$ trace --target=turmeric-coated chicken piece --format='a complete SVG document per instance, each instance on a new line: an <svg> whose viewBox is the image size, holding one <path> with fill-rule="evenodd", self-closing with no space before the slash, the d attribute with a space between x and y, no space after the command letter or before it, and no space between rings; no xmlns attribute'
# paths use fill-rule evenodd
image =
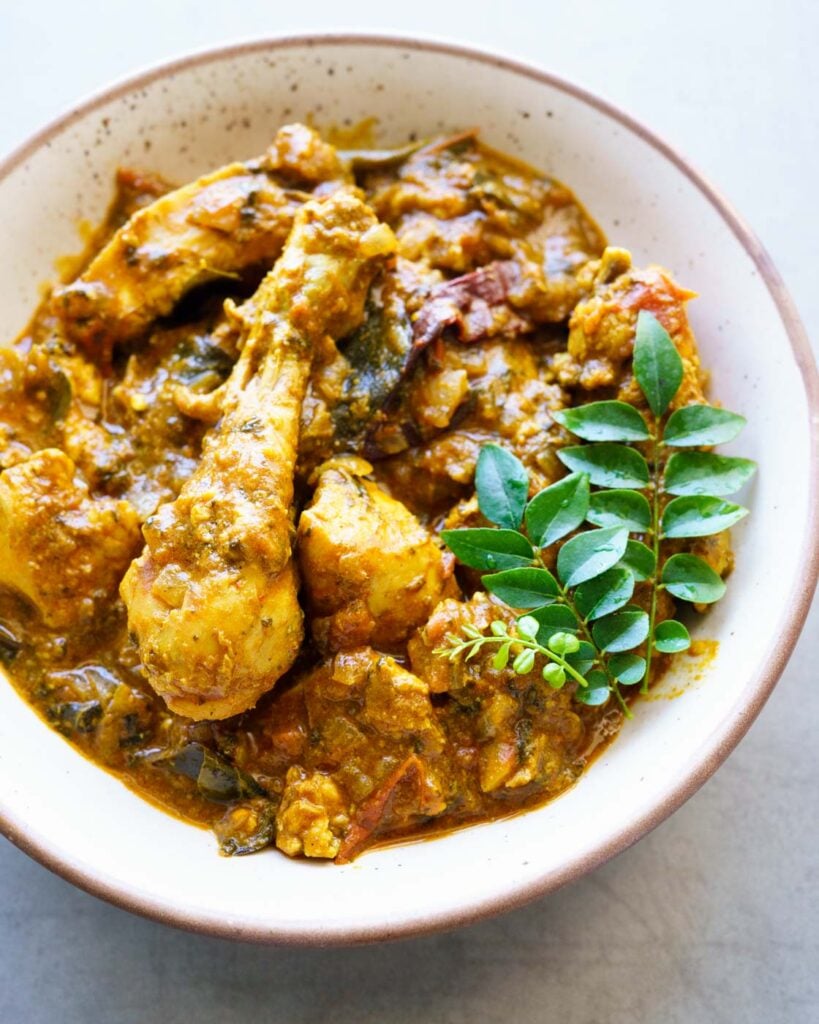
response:
<svg viewBox="0 0 819 1024"><path fill-rule="evenodd" d="M200 464L174 502L162 505L143 527L146 548L122 581L121 592L128 609L129 628L137 640L149 681L173 711L194 719L222 719L251 707L293 663L303 638L302 615L297 598L297 575L291 556L293 529L293 482L300 414L309 375L313 347L327 333L339 337L360 323L366 292L383 256L395 248L392 233L351 190L339 190L322 200L309 201L298 213L284 253L251 301L242 351L222 394L222 422L205 440Z"/></svg>
<svg viewBox="0 0 819 1024"><path fill-rule="evenodd" d="M99 613L105 612L124 570L140 547L138 515L128 501L99 496L92 499L72 460L64 452L52 448L42 450L0 473L0 585L22 594L37 609L46 625L53 628L77 627L91 622Z"/></svg>
<svg viewBox="0 0 819 1024"><path fill-rule="evenodd" d="M297 765L288 768L285 787L276 817L276 846L289 856L303 855L307 857L329 859L336 856L341 846L341 837L349 825L349 811L343 796L334 780L322 772L309 772Z"/></svg>
<svg viewBox="0 0 819 1024"><path fill-rule="evenodd" d="M302 683L313 740L321 749L321 756L327 763L339 765L348 779L356 757L367 758L377 744L386 750L388 744L396 744L395 757L399 758L412 751L430 756L441 754L446 742L430 699L430 688L424 679L398 664L395 659L368 646L337 653L323 662L304 677ZM355 798L363 796L356 784L350 783ZM371 788L372 779L362 780L361 784ZM343 728L338 728L341 718L346 718Z"/></svg>
<svg viewBox="0 0 819 1024"><path fill-rule="evenodd" d="M76 281L56 290L52 304L70 337L104 353L120 342L139 336L159 317L169 314L182 296L196 286L223 276L234 276L248 265L271 262L280 254L297 210L310 195L302 190L328 178L343 181L346 173L334 149L303 125L292 125L281 128L266 155L247 162L229 164L165 195L135 213L110 240Z"/></svg>
<svg viewBox="0 0 819 1024"><path fill-rule="evenodd" d="M455 587L452 561L435 542L431 534L403 504L357 473L372 468L360 460L350 461L348 469L343 460L335 460L322 472L311 505L301 513L298 530L298 550L307 601L311 612L313 636L325 651L338 651L370 643L379 648L393 649L401 645L412 630L424 622L447 589Z"/></svg>
<svg viewBox="0 0 819 1024"><path fill-rule="evenodd" d="M696 294L676 284L667 270L657 266L640 269L633 267L630 254L624 249L607 248L598 263L589 265L588 270L594 272L592 293L577 304L571 317L567 352L556 357L555 362L560 382L589 390L610 387L620 382L619 398L637 405L645 403L631 376L622 381L624 366L632 357L638 313L644 310L653 314L667 330L682 358L684 371L683 381L672 407L703 401L703 378L695 339L687 317L686 304Z"/></svg>
<svg viewBox="0 0 819 1024"><path fill-rule="evenodd" d="M301 679L310 727L309 764L321 768L311 772L299 765L289 768L277 818L277 846L286 853L348 860L382 830L438 815L446 809L445 778L439 770L447 739L438 721L427 683L391 658L366 646L329 657Z"/></svg>

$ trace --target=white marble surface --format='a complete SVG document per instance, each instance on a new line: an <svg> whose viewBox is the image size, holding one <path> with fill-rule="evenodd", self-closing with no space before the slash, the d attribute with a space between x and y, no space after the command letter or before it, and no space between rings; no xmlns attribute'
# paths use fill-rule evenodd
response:
<svg viewBox="0 0 819 1024"><path fill-rule="evenodd" d="M670 820L630 851L576 884L521 911L455 933L388 946L319 952L264 949L187 935L130 916L81 893L0 841L0 1020L40 1024L154 1024L231 1024L245 1021L469 1024L558 1021L562 1024L807 1022L819 1019L819 811L815 725L819 717L819 609L815 607L794 657L759 721L716 777ZM624 106L685 152L727 194L763 238L790 287L810 334L819 339L819 290L816 286L816 184L819 173L818 66L819 8L810 0L690 0L685 4L652 2L506 3L475 0L469 7L416 0L411 11L355 0L343 6L317 0L301 9L268 2L166 0L11 3L0 1L0 153L5 153L47 120L109 80L193 48L277 32L340 28L430 34L505 50L586 84Z"/></svg>

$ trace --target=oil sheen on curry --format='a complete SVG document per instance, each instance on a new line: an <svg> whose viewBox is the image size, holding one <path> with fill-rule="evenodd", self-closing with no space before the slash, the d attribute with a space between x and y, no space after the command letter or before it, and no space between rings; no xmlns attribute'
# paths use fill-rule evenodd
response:
<svg viewBox="0 0 819 1024"><path fill-rule="evenodd" d="M630 371L635 319L642 308L655 312L684 356L686 375L680 403L702 402L704 380L684 308L691 295L659 267L635 268L627 251L612 248L567 187L483 146L472 132L387 151L336 149L308 127L283 126L261 157L228 165L180 187L151 173L120 170L113 205L73 277L51 291L16 344L0 354L0 657L13 684L51 726L139 794L189 821L213 827L223 853L244 854L271 847L285 854L348 861L373 844L495 818L554 798L577 780L597 748L618 731L624 712L611 701L593 708L573 699L573 684L552 690L536 670L524 675L493 666L491 652L466 662L434 653L445 637L468 625L483 630L505 610L441 544L442 528L485 525L473 490L476 460L485 443L498 444L522 460L533 494L567 473L556 452L573 441L554 413L606 397L640 404ZM722 577L732 568L727 533L696 549Z"/></svg>

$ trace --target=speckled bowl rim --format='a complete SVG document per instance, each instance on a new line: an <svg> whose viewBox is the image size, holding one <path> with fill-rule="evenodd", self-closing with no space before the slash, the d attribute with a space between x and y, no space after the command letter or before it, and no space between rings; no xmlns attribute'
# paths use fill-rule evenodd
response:
<svg viewBox="0 0 819 1024"><path fill-rule="evenodd" d="M398 48L459 57L530 78L572 96L625 126L671 161L709 201L752 259L774 302L786 330L807 394L811 435L810 507L808 528L802 542L803 573L793 587L785 614L771 634L779 640L747 687L748 703L728 716L695 767L669 787L665 796L650 810L600 842L596 848L529 883L454 910L431 912L421 921L354 926L343 936L328 937L315 927L296 935L278 933L277 928L204 920L194 911L170 910L162 902L108 883L82 866L70 862L55 844L29 838L24 825L0 806L0 831L15 845L49 869L89 893L142 916L194 932L247 941L308 946L360 944L415 936L473 923L497 913L516 908L577 879L629 847L666 819L702 786L739 743L762 708L786 666L805 621L819 575L819 375L810 345L792 300L768 253L731 205L679 153L634 118L584 88L551 73L509 57L444 41L370 33L339 32L272 37L211 48L165 63L117 82L52 121L0 162L0 181L55 135L108 102L178 71L255 52L310 46L325 47L350 45Z"/></svg>

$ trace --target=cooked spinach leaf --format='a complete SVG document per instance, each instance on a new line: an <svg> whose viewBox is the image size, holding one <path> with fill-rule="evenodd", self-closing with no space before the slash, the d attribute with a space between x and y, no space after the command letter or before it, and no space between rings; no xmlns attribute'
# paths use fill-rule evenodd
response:
<svg viewBox="0 0 819 1024"><path fill-rule="evenodd" d="M276 831L276 805L270 800L259 798L245 801L229 809L221 819L213 825L213 829L219 843L220 852L227 856L243 856L259 851L273 842Z"/></svg>
<svg viewBox="0 0 819 1024"><path fill-rule="evenodd" d="M228 802L246 797L265 795L264 789L248 774L229 762L226 758L196 742L188 744L154 761L176 773L186 776L196 782L201 795L207 799L219 802Z"/></svg>
<svg viewBox="0 0 819 1024"><path fill-rule="evenodd" d="M103 711L100 701L96 700L89 700L85 701L71 701L55 704L49 707L47 714L50 721L61 731L67 733L89 733L94 730L102 717Z"/></svg>
<svg viewBox="0 0 819 1024"><path fill-rule="evenodd" d="M385 279L372 289L366 304L364 321L348 338L341 349L352 370L345 380L340 400L331 410L336 436L341 440L348 440L361 433L373 417L390 399L404 376L413 348L413 331L403 300L389 280Z"/></svg>

